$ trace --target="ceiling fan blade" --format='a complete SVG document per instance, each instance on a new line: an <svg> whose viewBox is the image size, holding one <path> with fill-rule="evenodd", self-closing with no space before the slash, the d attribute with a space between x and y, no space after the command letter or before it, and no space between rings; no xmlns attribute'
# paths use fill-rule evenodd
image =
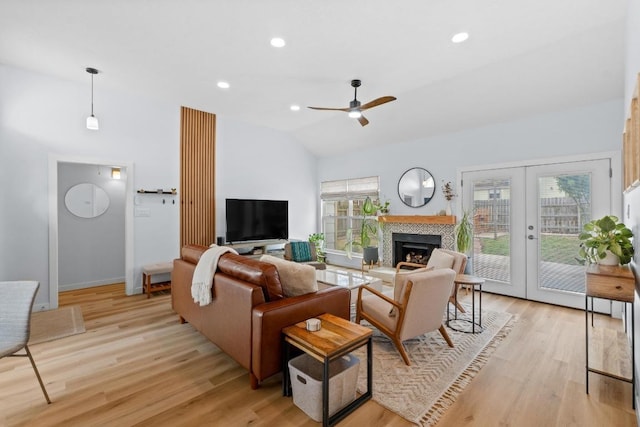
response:
<svg viewBox="0 0 640 427"><path fill-rule="evenodd" d="M390 102L396 100L396 98L392 96L384 96L371 101L365 104L360 107L361 110L365 110L374 107Z"/></svg>
<svg viewBox="0 0 640 427"><path fill-rule="evenodd" d="M342 111L347 112L351 109L349 108L333 108L315 107L308 107L309 109L320 110L325 110L338 111Z"/></svg>
<svg viewBox="0 0 640 427"><path fill-rule="evenodd" d="M362 126L366 126L369 122L364 116L361 116L357 119L361 125Z"/></svg>

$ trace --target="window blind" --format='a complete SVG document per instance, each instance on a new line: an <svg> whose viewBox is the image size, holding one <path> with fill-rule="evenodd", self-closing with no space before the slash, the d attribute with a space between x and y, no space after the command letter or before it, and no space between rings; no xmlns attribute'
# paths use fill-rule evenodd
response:
<svg viewBox="0 0 640 427"><path fill-rule="evenodd" d="M377 198L379 193L379 176L372 176L374 177L357 178L341 180L327 181L321 183L321 193L320 195L322 200L363 199L367 197Z"/></svg>

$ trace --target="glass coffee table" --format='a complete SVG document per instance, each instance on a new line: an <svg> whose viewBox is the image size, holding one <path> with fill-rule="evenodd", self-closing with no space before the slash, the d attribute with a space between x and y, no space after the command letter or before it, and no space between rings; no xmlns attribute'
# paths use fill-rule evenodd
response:
<svg viewBox="0 0 640 427"><path fill-rule="evenodd" d="M316 279L317 281L328 285L345 287L351 291L351 304L355 304L357 298L358 290L361 286L366 285L370 286L378 291L382 291L382 280L378 278L370 276L354 271L326 269L327 270L316 270Z"/></svg>

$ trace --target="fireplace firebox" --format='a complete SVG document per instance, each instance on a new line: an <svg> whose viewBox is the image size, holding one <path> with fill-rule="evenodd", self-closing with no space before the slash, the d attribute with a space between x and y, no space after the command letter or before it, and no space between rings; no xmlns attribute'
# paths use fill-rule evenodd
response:
<svg viewBox="0 0 640 427"><path fill-rule="evenodd" d="M433 249L440 248L442 239L441 235L423 234L397 233L392 233L392 254L394 266L403 261L426 265Z"/></svg>

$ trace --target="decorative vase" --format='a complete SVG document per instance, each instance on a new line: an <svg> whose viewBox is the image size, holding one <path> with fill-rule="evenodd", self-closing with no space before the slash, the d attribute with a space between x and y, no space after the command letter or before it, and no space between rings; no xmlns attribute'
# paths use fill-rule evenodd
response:
<svg viewBox="0 0 640 427"><path fill-rule="evenodd" d="M619 265L619 261L620 261L619 257L615 254L608 250L606 250L606 254L605 258L600 259L598 262L599 265L610 266L615 266Z"/></svg>
<svg viewBox="0 0 640 427"><path fill-rule="evenodd" d="M452 215L451 201L447 200L446 208L445 211L448 216Z"/></svg>
<svg viewBox="0 0 640 427"><path fill-rule="evenodd" d="M469 275L473 275L474 272L473 267L473 259L471 256L467 255L467 262L465 266L464 273L465 274Z"/></svg>

